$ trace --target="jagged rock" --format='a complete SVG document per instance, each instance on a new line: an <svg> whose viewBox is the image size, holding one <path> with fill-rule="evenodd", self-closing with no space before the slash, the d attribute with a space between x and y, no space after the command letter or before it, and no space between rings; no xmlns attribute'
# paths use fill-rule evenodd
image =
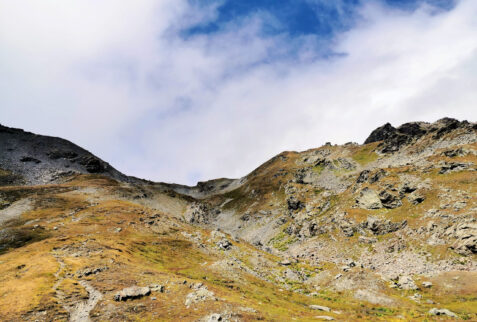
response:
<svg viewBox="0 0 477 322"><path fill-rule="evenodd" d="M93 156L86 156L82 158L81 158L78 163L84 166L89 173L101 173L105 171L105 167L103 165L100 160Z"/></svg>
<svg viewBox="0 0 477 322"><path fill-rule="evenodd" d="M117 301L125 301L129 299L135 299L140 298L148 295L152 292L151 291L149 287L142 287L134 286L132 287L126 288L119 292L114 296L114 300Z"/></svg>
<svg viewBox="0 0 477 322"><path fill-rule="evenodd" d="M466 256L477 253L477 223L463 223L456 226L455 229L454 236L457 240L451 247L454 251L462 255Z"/></svg>
<svg viewBox="0 0 477 322"><path fill-rule="evenodd" d="M308 221L304 223L302 228L300 231L300 235L304 237L309 238L317 235L319 231L319 225L315 222L308 222Z"/></svg>
<svg viewBox="0 0 477 322"><path fill-rule="evenodd" d="M301 201L296 199L296 197L292 196L290 196L287 200L288 209L292 211L296 211L301 209L304 208L304 203Z"/></svg>
<svg viewBox="0 0 477 322"><path fill-rule="evenodd" d="M389 233L394 232L406 226L407 225L407 221L405 220L401 222L395 223L394 223L389 220L383 220L373 217L369 216L366 221L361 224L362 228L367 229L368 229L375 235L383 235Z"/></svg>
<svg viewBox="0 0 477 322"><path fill-rule="evenodd" d="M392 194L385 190L384 190L379 193L379 198L382 204L385 208L392 209L402 206L402 203L398 196Z"/></svg>
<svg viewBox="0 0 477 322"><path fill-rule="evenodd" d="M230 250L232 248L232 244L229 240L225 239L221 239L217 244L218 247L223 250Z"/></svg>
<svg viewBox="0 0 477 322"><path fill-rule="evenodd" d="M371 183L371 184L379 181L379 180L387 175L386 171L382 169L379 169L373 173L369 178L369 183Z"/></svg>
<svg viewBox="0 0 477 322"><path fill-rule="evenodd" d="M439 120L434 124L438 127L436 133L433 137L434 139L438 139L445 135L445 134L450 132L460 127L462 127L468 125L468 121L463 121L461 122L455 119L451 118L444 118Z"/></svg>
<svg viewBox="0 0 477 322"><path fill-rule="evenodd" d="M385 153L397 151L403 146L422 136L426 133L426 130L423 123L415 122L411 123L406 123L395 129L391 124L387 123L383 126L378 128L372 132L368 138L366 139L365 144L382 141L379 147L381 148L381 152Z"/></svg>
<svg viewBox="0 0 477 322"><path fill-rule="evenodd" d="M359 175L356 182L358 183L362 183L367 182L368 178L369 178L370 170L363 170Z"/></svg>
<svg viewBox="0 0 477 322"><path fill-rule="evenodd" d="M416 205L421 203L425 200L425 196L424 196L420 194L415 191L415 192L410 193L407 198L413 205Z"/></svg>
<svg viewBox="0 0 477 322"><path fill-rule="evenodd" d="M388 139L394 135L395 135L396 130L390 123L386 123L386 124L374 130L365 141L364 144L375 143L373 142L383 141Z"/></svg>
<svg viewBox="0 0 477 322"><path fill-rule="evenodd" d="M359 196L356 200L357 204L362 208L367 209L379 209L383 207L383 206L379 197L375 191L371 189L366 187L366 188L362 189Z"/></svg>
<svg viewBox="0 0 477 322"><path fill-rule="evenodd" d="M336 320L332 317L328 316L316 316L313 318L320 320L329 320L327 321Z"/></svg>
<svg viewBox="0 0 477 322"><path fill-rule="evenodd" d="M357 183L362 183L366 182L373 183L377 182L387 174L385 170L381 169L378 170L372 173L371 172L370 170L363 170L360 174L357 180Z"/></svg>
<svg viewBox="0 0 477 322"><path fill-rule="evenodd" d="M76 274L78 278L83 278L81 277L97 274L104 271L108 269L108 267L104 266L106 267L88 268L78 271Z"/></svg>
<svg viewBox="0 0 477 322"><path fill-rule="evenodd" d="M454 157L467 155L469 152L461 147L460 148L448 150L443 152L442 154L445 156L452 158Z"/></svg>
<svg viewBox="0 0 477 322"><path fill-rule="evenodd" d="M340 222L340 228L346 237L351 237L354 235L355 231L355 225L349 221L345 220L344 220Z"/></svg>
<svg viewBox="0 0 477 322"><path fill-rule="evenodd" d="M434 308L429 311L430 316L431 315L436 316L447 316L455 318L458 318L458 316L454 313L451 311L447 309L440 309Z"/></svg>
<svg viewBox="0 0 477 322"><path fill-rule="evenodd" d="M309 305L310 309L322 311L329 312L332 310L329 307L317 305Z"/></svg>
<svg viewBox="0 0 477 322"><path fill-rule="evenodd" d="M466 170L470 168L473 164L472 163L456 162L452 162L448 163L444 163L444 164L439 172L439 174L444 174L452 172Z"/></svg>

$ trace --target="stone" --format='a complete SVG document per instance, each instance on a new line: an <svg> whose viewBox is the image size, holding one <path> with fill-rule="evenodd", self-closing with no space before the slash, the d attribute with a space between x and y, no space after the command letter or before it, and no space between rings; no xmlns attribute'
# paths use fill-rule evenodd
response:
<svg viewBox="0 0 477 322"><path fill-rule="evenodd" d="M332 311L331 310L329 307L317 305L310 305L309 308L315 310L323 311L328 312Z"/></svg>
<svg viewBox="0 0 477 322"><path fill-rule="evenodd" d="M301 209L304 208L304 204L302 201L298 200L293 196L292 196L287 199L287 201L288 209L292 211L296 211Z"/></svg>
<svg viewBox="0 0 477 322"><path fill-rule="evenodd" d="M367 182L369 177L370 171L371 170L363 170L359 175L357 181L355 182L360 183L362 183Z"/></svg>
<svg viewBox="0 0 477 322"><path fill-rule="evenodd" d="M379 209L383 207L382 203L379 197L375 191L371 189L366 187L367 188L362 189L359 196L356 200L356 204L357 203L359 207L366 209Z"/></svg>
<svg viewBox="0 0 477 322"><path fill-rule="evenodd" d="M78 271L76 274L78 278L83 278L81 277L87 276L94 275L104 271L108 269L108 267L104 266L106 267L88 268Z"/></svg>
<svg viewBox="0 0 477 322"><path fill-rule="evenodd" d="M402 203L398 196L392 194L385 190L384 190L379 193L379 198L383 206L388 209L393 209L402 206Z"/></svg>
<svg viewBox="0 0 477 322"><path fill-rule="evenodd" d="M390 123L386 123L386 124L374 130L370 135L365 141L365 144L382 141L379 146L381 148L381 152L385 153L394 152L400 149L404 145L408 144L426 134L427 132L423 123L419 122L413 122L409 123L406 123L395 129Z"/></svg>
<svg viewBox="0 0 477 322"><path fill-rule="evenodd" d="M93 156L86 156L80 159L78 163L84 166L85 166L86 171L90 173L101 173L105 171L106 169L105 167L99 159Z"/></svg>
<svg viewBox="0 0 477 322"><path fill-rule="evenodd" d="M431 288L433 286L432 282L426 281L422 283L422 286L425 288Z"/></svg>
<svg viewBox="0 0 477 322"><path fill-rule="evenodd" d="M165 289L165 286L164 285L152 284L150 285L149 286L150 290L156 292L164 293Z"/></svg>
<svg viewBox="0 0 477 322"><path fill-rule="evenodd" d="M430 315L437 316L447 316L455 318L458 318L458 316L454 313L451 311L447 309L442 309L432 308L429 312Z"/></svg>
<svg viewBox="0 0 477 322"><path fill-rule="evenodd" d="M390 123L386 123L386 124L374 130L365 141L364 144L375 143L373 142L383 141L395 135L396 129Z"/></svg>
<svg viewBox="0 0 477 322"><path fill-rule="evenodd" d="M402 289L405 290L417 290L419 289L411 277L406 275L401 275L403 276L400 276L396 284Z"/></svg>
<svg viewBox="0 0 477 322"><path fill-rule="evenodd" d="M148 295L152 292L151 291L149 287L145 287L131 286L133 287L126 288L120 291L114 296L114 300L117 301L126 301L130 299L135 299L140 298Z"/></svg>
<svg viewBox="0 0 477 322"><path fill-rule="evenodd" d="M384 220L371 216L369 216L366 221L361 224L361 228L368 229L375 235L382 235L396 231L403 228L407 225L407 221L405 220L401 222L394 223L389 220Z"/></svg>
<svg viewBox="0 0 477 322"><path fill-rule="evenodd" d="M335 319L334 318L329 316L315 316L315 319L322 320L326 320L330 321Z"/></svg>
<svg viewBox="0 0 477 322"><path fill-rule="evenodd" d="M232 243L228 240L224 238L225 239L220 240L217 244L218 247L223 250L230 250L232 247Z"/></svg>
<svg viewBox="0 0 477 322"><path fill-rule="evenodd" d="M206 321L208 322L212 322L223 321L223 317L219 314L218 313L214 313L207 317Z"/></svg>
<svg viewBox="0 0 477 322"><path fill-rule="evenodd" d="M454 236L457 240L449 247L457 253L466 256L471 255L477 253L477 223L463 223L456 226L455 229Z"/></svg>
<svg viewBox="0 0 477 322"><path fill-rule="evenodd" d="M425 199L425 197L418 193L414 192L410 194L409 194L407 198L413 205L416 205L422 203Z"/></svg>
<svg viewBox="0 0 477 322"><path fill-rule="evenodd" d="M444 163L444 164L439 172L439 174L446 174L452 172L460 171L469 169L470 168L472 164L460 162L451 162L447 163Z"/></svg>
<svg viewBox="0 0 477 322"><path fill-rule="evenodd" d="M420 302L421 298L422 300L422 295L418 293L416 293L409 297L410 299L416 302Z"/></svg>

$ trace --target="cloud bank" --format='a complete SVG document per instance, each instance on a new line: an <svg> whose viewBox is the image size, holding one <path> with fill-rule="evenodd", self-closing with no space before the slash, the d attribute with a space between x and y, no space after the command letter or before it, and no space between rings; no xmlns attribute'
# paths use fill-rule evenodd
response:
<svg viewBox="0 0 477 322"><path fill-rule="evenodd" d="M266 9L228 19L212 32L186 32L218 20L221 3L179 0L146 0L138 2L107 0L60 1L0 0L0 123L40 133L64 137L88 149L125 173L154 180L193 184L197 181L220 177L239 177L245 175L267 159L284 150L301 150L319 146L326 142L362 141L371 130L389 120L394 124L417 120L433 121L444 116L475 121L477 112L477 1L462 0L446 10L422 1L411 9L392 6L380 1L367 1L354 7L352 22L346 21L346 27L324 38L317 34L295 34L282 28L280 32L268 33L263 31L279 23ZM346 15L338 19L352 19Z"/></svg>

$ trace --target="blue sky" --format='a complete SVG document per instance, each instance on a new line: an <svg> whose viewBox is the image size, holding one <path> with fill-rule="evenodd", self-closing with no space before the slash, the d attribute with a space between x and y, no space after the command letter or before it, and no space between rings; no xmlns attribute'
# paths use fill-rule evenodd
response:
<svg viewBox="0 0 477 322"><path fill-rule="evenodd" d="M310 0L233 0L225 1L203 0L194 0L190 2L199 5L219 4L217 18L204 24L190 28L186 33L211 33L219 31L232 21L255 14L265 12L269 14L272 19L264 28L264 32L273 34L284 32L294 36L309 35L317 35L324 38L330 38L335 34L351 28L357 17L357 10L364 2L359 0L340 0L336 1ZM415 10L420 6L426 3L445 10L451 9L455 4L453 0L384 0L383 3L391 7L403 10Z"/></svg>
<svg viewBox="0 0 477 322"><path fill-rule="evenodd" d="M369 0L279 0L144 0L140 2L80 0L56 1L0 0L0 123L44 134L64 137L88 149L125 173L153 180L193 184L197 181L220 177L241 177L282 150L302 150L319 146L325 142L341 143L364 140L371 130L387 121L396 124L416 120L432 121L445 116L475 121L477 101L477 1L473 0Z"/></svg>

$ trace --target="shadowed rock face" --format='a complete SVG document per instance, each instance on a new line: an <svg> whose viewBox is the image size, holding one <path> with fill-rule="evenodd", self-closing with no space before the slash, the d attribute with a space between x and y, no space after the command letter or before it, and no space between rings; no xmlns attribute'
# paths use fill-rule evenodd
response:
<svg viewBox="0 0 477 322"><path fill-rule="evenodd" d="M41 184L56 181L62 177L76 173L89 174L102 174L114 179L122 181L129 181L130 178L116 170L107 163L103 161L84 149L66 140L60 138L38 135L18 129L11 128L0 125L0 168L9 172L9 182L4 182L4 184Z"/></svg>
<svg viewBox="0 0 477 322"><path fill-rule="evenodd" d="M445 134L458 128L468 128L469 130L473 130L475 126L466 121L460 121L450 118L444 118L434 123L416 122L405 123L397 128L388 123L374 130L363 144L367 144L382 141L379 147L383 153L394 152L398 150L403 146L410 143L428 133L435 133L433 137L435 139L439 139Z"/></svg>

